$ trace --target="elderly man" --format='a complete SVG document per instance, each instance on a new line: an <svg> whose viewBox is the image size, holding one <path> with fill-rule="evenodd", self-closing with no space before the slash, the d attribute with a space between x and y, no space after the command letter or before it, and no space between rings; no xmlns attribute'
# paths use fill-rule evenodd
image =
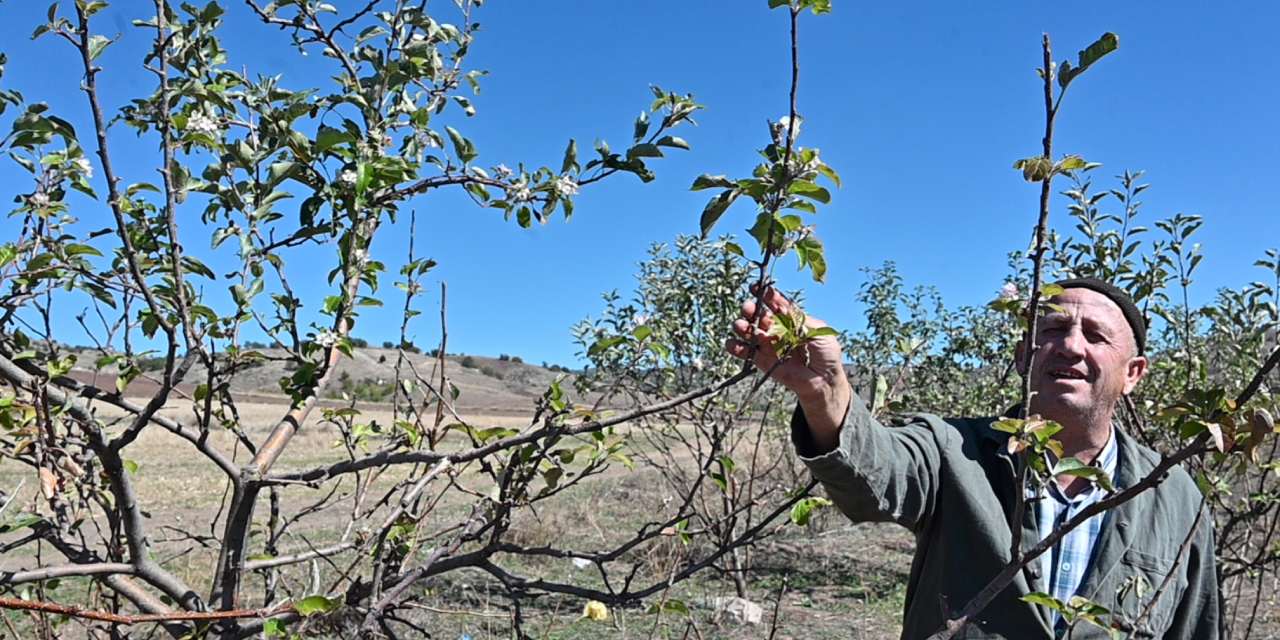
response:
<svg viewBox="0 0 1280 640"><path fill-rule="evenodd" d="M1038 496L1032 487L1018 487L1017 459L1008 453L1008 434L991 429L996 418L944 420L932 415L918 415L904 428L882 427L852 395L838 342L828 335L808 342L803 357L792 357L778 367L773 348L757 349L754 363L796 394L800 403L792 422L796 450L842 512L855 521L893 521L911 530L918 540L906 594L902 639L924 638L939 630L1009 563L1013 526L1020 527L1022 548L1030 548L1078 511L1104 497L1102 489L1079 477L1059 476ZM1158 598L1146 623L1138 627L1138 637L1203 639L1218 637L1219 600L1215 574L1212 521L1206 516L1193 532L1202 500L1189 475L1177 467L1155 488L1109 512L1091 518L1026 567L957 638L1051 638L1064 636L1067 625L1057 611L1021 600L1027 593L1045 592L1065 601L1078 594L1113 611L1110 621L1126 629ZM1115 426L1112 415L1118 398L1132 391L1146 371L1145 323L1128 294L1094 278L1059 282L1065 291L1051 300L1061 310L1051 310L1037 322L1037 350L1030 374L1033 392L1030 412L1064 425L1057 435L1065 455L1108 471L1119 489L1143 479L1161 458ZM754 331L747 320L756 316L755 302L746 302L733 328L740 339L726 343L731 355L747 358L752 337L766 345L772 315L789 312L791 302L771 289L762 298L767 308ZM1102 629L1086 624L1072 630L1073 639L1108 637ZM1023 522L1013 524L1017 503L1026 496L1033 499ZM1132 586L1143 580L1153 587L1139 596ZM1154 594L1172 572L1173 578L1160 596ZM810 317L809 326L825 326Z"/></svg>

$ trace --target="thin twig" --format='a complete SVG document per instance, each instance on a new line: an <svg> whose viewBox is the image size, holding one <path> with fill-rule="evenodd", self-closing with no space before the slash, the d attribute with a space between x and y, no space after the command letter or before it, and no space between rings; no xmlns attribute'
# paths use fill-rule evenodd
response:
<svg viewBox="0 0 1280 640"><path fill-rule="evenodd" d="M0 608L6 609L50 613L76 618L109 622L129 626L142 623L165 622L213 621L242 618L268 618L294 610L294 605L288 604L266 609L254 609L219 612L183 612L160 614L147 614L125 615L89 610L77 605L63 605L5 597L0 597Z"/></svg>

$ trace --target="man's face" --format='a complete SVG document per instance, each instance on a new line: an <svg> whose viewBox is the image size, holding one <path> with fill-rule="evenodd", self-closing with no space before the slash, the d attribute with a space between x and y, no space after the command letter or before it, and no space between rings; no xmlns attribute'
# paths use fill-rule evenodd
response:
<svg viewBox="0 0 1280 640"><path fill-rule="evenodd" d="M1039 347L1032 370L1032 389L1037 392L1031 402L1031 411L1071 428L1099 428L1110 422L1113 407L1119 397L1132 391L1146 370L1147 360L1137 355L1133 335L1120 309L1106 296L1088 289L1073 288L1052 299L1064 311L1050 310L1037 324L1037 343Z"/></svg>

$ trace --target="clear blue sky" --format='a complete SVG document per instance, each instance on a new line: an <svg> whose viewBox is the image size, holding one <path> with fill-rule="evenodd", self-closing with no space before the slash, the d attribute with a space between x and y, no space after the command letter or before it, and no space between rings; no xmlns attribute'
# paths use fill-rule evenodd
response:
<svg viewBox="0 0 1280 640"><path fill-rule="evenodd" d="M862 325L854 295L864 276L858 269L894 259L909 285L934 284L950 304L982 304L994 296L1006 271L1006 253L1026 246L1035 217L1038 189L1010 167L1015 159L1039 153L1044 108L1037 75L1042 31L1052 34L1057 60L1069 59L1107 30L1121 35L1121 48L1074 83L1058 123L1056 149L1105 164L1094 178L1097 187L1117 186L1109 177L1127 169L1147 171L1142 219L1148 224L1180 212L1205 216L1203 262L1194 291L1202 303L1219 287L1239 287L1264 275L1251 264L1280 243L1280 221L1272 192L1278 170L1280 68L1272 64L1280 6L1273 2L1119 2L1076 5L1042 2L836 2L832 15L802 17L800 111L806 120L801 143L818 148L844 179L844 187L813 221L828 248L829 282L818 287L786 261L777 271L787 288L807 288L810 312L844 329ZM558 165L567 139L576 138L584 152L597 137L623 147L635 116L652 100L649 84L687 93L709 107L683 135L693 148L652 164L659 178L648 186L624 175L582 191L573 220L526 230L451 193L418 198L418 251L439 261L414 331L421 346L438 341L438 280L448 281L450 352L518 355L531 362L574 363L569 326L602 310L601 291L631 291L635 266L651 243L696 231L707 193L686 190L699 173L748 175L767 139L765 122L786 115L789 71L787 17L761 0L657 0L642 3L491 0L472 17L483 25L468 61L487 71L474 119L447 118L478 145L480 165ZM2 85L63 111L80 108L76 123L87 123L69 50L54 38L28 41L48 3L10 0L0 3L0 48L11 57ZM240 2L225 2L232 15L224 38L234 64L262 74L282 74L293 89L327 85L326 58L297 59L280 33L252 23ZM150 2L126 0L104 11L98 28L126 36L102 58L108 102L117 106L151 85L135 66L150 35L128 25L146 14ZM124 164L129 181L156 179L142 160L155 155L153 143L129 146L132 134L120 128L113 136L134 161ZM355 334L376 342L394 337L399 325L394 297L383 315L367 314ZM755 215L744 202L729 211L717 231L741 233ZM401 235L374 248L391 263L403 254ZM10 167L2 167L0 176L15 194L30 189ZM78 216L107 223L101 206L77 208ZM1065 205L1057 203L1053 221L1066 226Z"/></svg>

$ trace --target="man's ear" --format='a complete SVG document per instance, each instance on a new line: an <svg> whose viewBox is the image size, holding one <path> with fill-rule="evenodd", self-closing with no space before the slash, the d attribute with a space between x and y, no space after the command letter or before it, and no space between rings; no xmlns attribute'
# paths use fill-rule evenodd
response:
<svg viewBox="0 0 1280 640"><path fill-rule="evenodd" d="M1126 371L1126 380L1123 392L1124 396L1130 394L1144 375L1148 367L1149 362L1146 357L1137 356L1129 360Z"/></svg>

